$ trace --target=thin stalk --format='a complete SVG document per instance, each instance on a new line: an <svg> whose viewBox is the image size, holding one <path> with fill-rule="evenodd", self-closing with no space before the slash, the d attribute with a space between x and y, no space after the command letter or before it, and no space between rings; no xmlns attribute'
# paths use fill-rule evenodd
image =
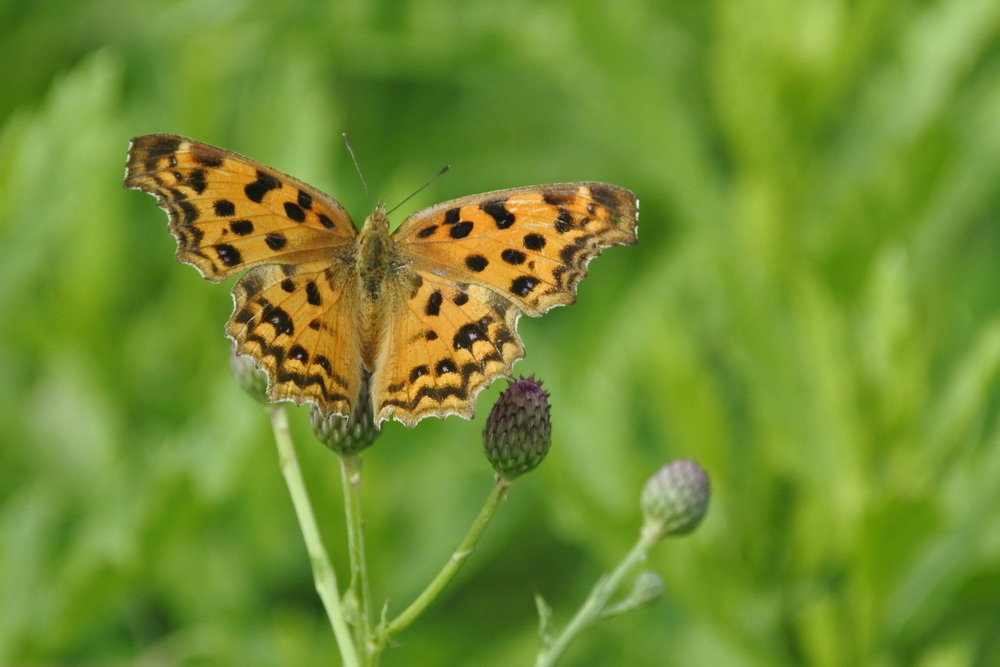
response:
<svg viewBox="0 0 1000 667"><path fill-rule="evenodd" d="M335 572L322 541L306 489L288 425L287 414L284 406L269 406L268 410L278 451L280 468L287 484L310 558L316 588L329 618L345 667L360 667L359 659L342 607Z"/></svg>
<svg viewBox="0 0 1000 667"><path fill-rule="evenodd" d="M370 592L364 541L360 488L361 472L361 459L359 454L340 456L343 492L344 496L351 570L351 590L354 595L356 603L355 634L357 646L363 652L365 665L375 664L377 651L373 651L373 645L370 640L371 624L371 609Z"/></svg>
<svg viewBox="0 0 1000 667"><path fill-rule="evenodd" d="M609 599L620 587L625 577L647 559L649 551L658 540L660 536L649 530L643 530L636 544L629 553L610 574L602 576L592 589L588 597L569 623L557 637L541 649L536 659L535 667L550 667L556 663L579 633L595 621L603 611Z"/></svg>
<svg viewBox="0 0 1000 667"><path fill-rule="evenodd" d="M382 646L404 629L420 615L448 584L474 550L480 538L500 505L505 499L511 482L496 475L494 486L479 514L462 541L441 570L419 596L398 616L382 628L376 640Z"/></svg>

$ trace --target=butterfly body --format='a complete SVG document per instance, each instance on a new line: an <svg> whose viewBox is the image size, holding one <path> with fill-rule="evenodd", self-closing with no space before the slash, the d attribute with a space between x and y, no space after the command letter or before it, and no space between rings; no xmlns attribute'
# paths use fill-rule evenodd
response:
<svg viewBox="0 0 1000 667"><path fill-rule="evenodd" d="M399 277L391 277L393 260L392 244L389 234L389 226L385 211L384 202L379 202L374 212L366 219L358 238L357 264L361 309L360 315L362 347L362 360L367 372L372 373L379 343L383 336L383 327L387 309L391 304L386 303L387 293L391 293L388 282Z"/></svg>
<svg viewBox="0 0 1000 667"><path fill-rule="evenodd" d="M521 314L539 316L554 306L572 303L590 260L609 245L634 245L639 201L626 189L602 183L572 183L516 188L465 197L429 207L406 218L391 235L384 204L380 203L358 231L341 204L303 182L238 154L175 135L145 135L132 140L124 185L152 193L167 212L180 261L194 265L208 280L219 281L242 272L233 289L234 311L225 329L240 354L250 355L269 376L269 398L314 403L326 414L349 415L359 401L370 401L376 424L393 417L410 427L425 416L474 415L475 395L496 378L506 376L525 350L515 328Z"/></svg>

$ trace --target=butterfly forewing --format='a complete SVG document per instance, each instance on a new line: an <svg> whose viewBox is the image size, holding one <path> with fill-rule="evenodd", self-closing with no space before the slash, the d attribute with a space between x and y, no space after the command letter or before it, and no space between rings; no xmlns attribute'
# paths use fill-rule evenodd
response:
<svg viewBox="0 0 1000 667"><path fill-rule="evenodd" d="M638 201L634 194L623 188L601 183L568 183L510 189L462 198L434 206L412 215L403 222L393 237L417 268L435 271L461 281L483 285L511 300L529 315L539 315L554 306L573 303L577 284L586 274L588 262L606 247L613 245L633 245L636 241Z"/></svg>
<svg viewBox="0 0 1000 667"><path fill-rule="evenodd" d="M232 152L175 135L155 134L134 138L129 149L125 186L154 194L169 217L171 231L178 241L177 256L180 261L194 265L208 280L219 281L249 268L263 264L291 264L331 258L331 249L352 244L357 233L349 215L341 205L321 192L279 171Z"/></svg>

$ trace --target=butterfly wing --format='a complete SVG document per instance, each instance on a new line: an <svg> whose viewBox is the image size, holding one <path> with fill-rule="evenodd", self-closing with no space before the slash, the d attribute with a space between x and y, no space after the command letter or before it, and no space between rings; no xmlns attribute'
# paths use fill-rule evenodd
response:
<svg viewBox="0 0 1000 667"><path fill-rule="evenodd" d="M177 260L195 266L206 279L216 282L246 270L233 289L235 309L225 331L236 343L238 353L251 356L269 376L269 397L273 400L314 401L328 413L349 414L361 388L356 322L357 287L351 265L358 233L346 210L329 196L288 175L233 152L174 135L158 134L135 137L129 148L125 186L152 194L169 216L169 229L178 241Z"/></svg>
<svg viewBox="0 0 1000 667"><path fill-rule="evenodd" d="M383 341L372 378L372 399L376 423L392 417L411 427L424 417L456 414L468 418L474 417L475 395L495 378L508 374L512 364L523 356L524 350L515 330L520 310L482 286L456 282L427 271L412 273L412 288L404 297L392 299Z"/></svg>
<svg viewBox="0 0 1000 667"><path fill-rule="evenodd" d="M633 193L621 187L600 183L569 183L517 188L467 197L436 205L412 215L403 222L392 237L411 259L415 268L437 273L467 283L480 285L513 302L526 314L538 316L555 306L574 303L576 296L576 285L586 274L589 261L608 246L636 244L638 201Z"/></svg>
<svg viewBox="0 0 1000 667"><path fill-rule="evenodd" d="M266 264L295 264L328 257L332 248L342 248L353 243L358 233L349 215L341 205L321 192L288 175L230 151L174 135L154 134L137 137L131 141L124 185L154 195L169 217L169 229L178 241L177 260L195 266L206 279L216 282L255 266Z"/></svg>
<svg viewBox="0 0 1000 667"><path fill-rule="evenodd" d="M391 237L411 276L409 290L400 290L390 311L372 385L375 412L379 420L391 416L411 426L424 416L473 415L476 394L498 377L509 375L514 362L523 357L523 346L515 327L522 312L536 317L555 306L574 302L577 283L586 275L587 265L604 247L636 243L638 201L633 192L603 183L576 183L518 188L462 198L431 207L408 217Z"/></svg>

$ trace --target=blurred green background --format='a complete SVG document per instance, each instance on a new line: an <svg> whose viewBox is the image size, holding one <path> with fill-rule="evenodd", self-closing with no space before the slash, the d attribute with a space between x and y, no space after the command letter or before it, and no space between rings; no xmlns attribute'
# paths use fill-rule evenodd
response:
<svg viewBox="0 0 1000 667"><path fill-rule="evenodd" d="M563 625L597 577L624 555L638 533L640 486L664 461L696 458L711 474L714 495L707 520L693 536L660 544L649 566L665 578L666 594L655 606L598 625L567 655L566 665L1000 665L1000 316L1000 2L977 0L914 1L774 0L518 2L244 0L15 2L0 7L0 665L326 665L338 662L263 412L231 382L223 325L231 310L230 295L173 260L174 243L152 198L121 187L128 140L147 131L180 133L241 152L306 180L341 200L360 222L369 203L339 137L348 131L374 196L397 203L446 163L453 168L392 217L469 193L535 183L594 179L625 185L642 198L639 246L611 249L593 263L576 305L520 323L528 354L515 371L539 376L552 393L554 445L544 465L515 484L504 509L455 583L384 657L383 665L530 665L537 644L533 593L545 595ZM504 382L481 394L477 420L425 420L412 432L393 422L365 459L364 493L374 597L400 612L452 551L490 489L493 475L480 451L481 422ZM346 557L337 460L312 438L304 407L291 414L314 505L344 580Z"/></svg>

